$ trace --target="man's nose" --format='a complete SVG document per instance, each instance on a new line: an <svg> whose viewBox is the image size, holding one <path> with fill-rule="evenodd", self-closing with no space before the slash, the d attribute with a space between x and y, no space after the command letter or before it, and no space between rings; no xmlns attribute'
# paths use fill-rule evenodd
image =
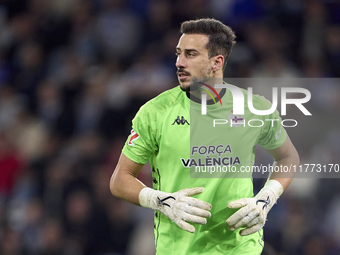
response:
<svg viewBox="0 0 340 255"><path fill-rule="evenodd" d="M186 67L186 62L184 57L182 54L178 56L176 62L176 64L175 64L177 68L184 67Z"/></svg>

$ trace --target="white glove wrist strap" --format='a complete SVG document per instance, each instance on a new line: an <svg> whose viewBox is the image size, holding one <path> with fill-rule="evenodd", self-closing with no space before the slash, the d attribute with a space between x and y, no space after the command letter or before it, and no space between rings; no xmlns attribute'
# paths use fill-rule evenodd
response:
<svg viewBox="0 0 340 255"><path fill-rule="evenodd" d="M259 193L263 190L267 189L271 191L273 194L275 198L275 202L278 199L283 192L284 191L283 187L279 181L271 179L266 182L263 188Z"/></svg>
<svg viewBox="0 0 340 255"><path fill-rule="evenodd" d="M139 202L142 207L151 208L150 201L152 195L156 190L153 189L148 187L146 187L142 189L139 194Z"/></svg>
<svg viewBox="0 0 340 255"><path fill-rule="evenodd" d="M263 207L264 210L266 208L267 211L269 211L273 205L277 202L277 200L282 193L283 193L283 188L279 181L273 180L268 180L264 186L260 191L255 197L257 200L256 204L257 203L262 202L266 204Z"/></svg>

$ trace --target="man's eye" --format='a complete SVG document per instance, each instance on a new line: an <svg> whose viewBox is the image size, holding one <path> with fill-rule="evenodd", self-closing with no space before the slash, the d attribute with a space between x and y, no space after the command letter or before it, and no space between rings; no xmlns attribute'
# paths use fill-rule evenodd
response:
<svg viewBox="0 0 340 255"><path fill-rule="evenodd" d="M180 54L181 53L177 52L174 54L178 57Z"/></svg>
<svg viewBox="0 0 340 255"><path fill-rule="evenodd" d="M190 57L194 57L196 55L193 53L188 53L187 56Z"/></svg>

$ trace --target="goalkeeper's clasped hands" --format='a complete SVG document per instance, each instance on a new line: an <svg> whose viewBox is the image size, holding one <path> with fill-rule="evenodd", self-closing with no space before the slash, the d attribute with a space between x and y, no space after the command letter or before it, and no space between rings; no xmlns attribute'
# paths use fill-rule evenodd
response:
<svg viewBox="0 0 340 255"><path fill-rule="evenodd" d="M186 222L190 222L205 225L207 222L206 218L212 217L209 210L213 207L208 203L190 196L198 195L204 191L204 187L199 187L183 189L174 193L167 193L146 187L141 190L139 197L139 202L141 206L156 210L164 214L181 228L191 233L195 232L195 227ZM225 221L226 223L231 231L233 231L241 227L246 228L240 231L240 235L248 235L259 231L264 225L269 211L283 192L283 186L277 181L272 179L267 181L265 185L255 197L251 198L244 198L234 201L228 203L228 207L232 209L239 209Z"/></svg>

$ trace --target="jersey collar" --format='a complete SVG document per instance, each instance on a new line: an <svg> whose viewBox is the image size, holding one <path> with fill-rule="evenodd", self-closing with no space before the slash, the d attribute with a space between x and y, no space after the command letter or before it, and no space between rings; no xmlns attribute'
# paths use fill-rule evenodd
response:
<svg viewBox="0 0 340 255"><path fill-rule="evenodd" d="M186 96L191 100L195 102L200 104L201 103L201 99L196 97L188 92L187 90L186 92ZM219 95L221 99L223 99L221 98L225 95L226 91L226 88L224 88L220 91ZM207 99L207 105L211 105L215 104L214 100L213 99L209 99L208 101ZM217 96L215 99L216 100L218 100Z"/></svg>

